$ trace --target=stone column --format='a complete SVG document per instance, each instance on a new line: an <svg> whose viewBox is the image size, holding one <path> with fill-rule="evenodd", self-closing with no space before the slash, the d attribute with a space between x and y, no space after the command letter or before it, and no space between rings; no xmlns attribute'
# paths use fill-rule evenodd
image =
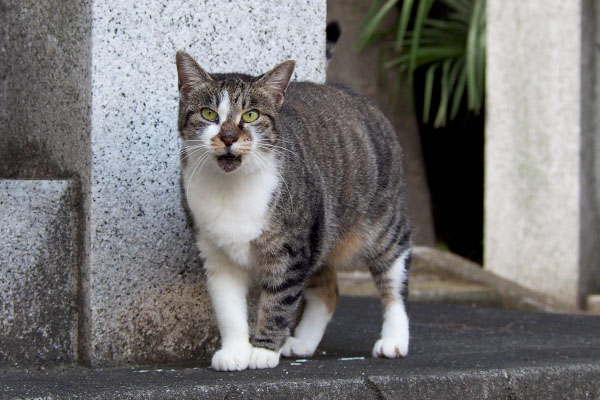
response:
<svg viewBox="0 0 600 400"><path fill-rule="evenodd" d="M108 365L196 360L216 343L217 338L193 240L182 209L179 182L179 140L176 126L178 98L175 52L182 48L194 56L207 71L259 74L287 59L297 60L295 79L325 82L325 23L326 5L324 0L259 2L207 0L113 2L106 0L81 0L73 11L60 1L39 2L10 0L3 2L3 23L10 35L3 39L3 75L1 152L11 161L0 169L0 177L37 177L42 170L44 177L68 176L81 193L79 210L82 223L77 248L82 248L77 270L78 282L77 355L74 360L92 365ZM33 159L30 169L18 167L27 156Z"/></svg>
<svg viewBox="0 0 600 400"><path fill-rule="evenodd" d="M145 0L130 2L95 0L93 4L92 61L92 148L89 286L89 352L93 364L132 362L192 360L205 351L207 343L214 343L216 336L212 327L210 308L203 288L196 250L181 207L179 183L179 145L176 124L178 97L174 54L177 49L186 49L209 71L260 74L287 59L297 59L296 79L324 82L325 1L316 0L299 3L292 1L171 1Z"/></svg>
<svg viewBox="0 0 600 400"><path fill-rule="evenodd" d="M598 76L597 57L594 35L599 20L594 11L595 2L591 0L489 0L488 5L487 115L486 128L485 264L487 269L532 289L581 307L587 294L600 292L600 196L598 191L599 163L600 154L597 118L600 108L594 93Z"/></svg>

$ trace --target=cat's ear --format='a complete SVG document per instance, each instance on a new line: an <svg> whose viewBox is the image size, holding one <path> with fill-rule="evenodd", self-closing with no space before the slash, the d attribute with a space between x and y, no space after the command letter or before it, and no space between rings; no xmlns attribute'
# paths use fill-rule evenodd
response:
<svg viewBox="0 0 600 400"><path fill-rule="evenodd" d="M279 108L282 106L285 93L287 89L295 67L295 60L288 60L278 65L270 71L263 75L255 84L258 87L264 90L271 95L273 100Z"/></svg>
<svg viewBox="0 0 600 400"><path fill-rule="evenodd" d="M178 76L178 89L186 93L197 83L208 82L212 82L213 80L207 72L187 53L183 51L178 51L176 54L176 61Z"/></svg>

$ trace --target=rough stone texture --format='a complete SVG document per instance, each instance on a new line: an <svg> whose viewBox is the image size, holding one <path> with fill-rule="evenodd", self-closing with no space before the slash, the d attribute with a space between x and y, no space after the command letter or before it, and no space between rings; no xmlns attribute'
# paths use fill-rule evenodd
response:
<svg viewBox="0 0 600 400"><path fill-rule="evenodd" d="M59 0L38 1L34 0L0 0L0 23L2 30L0 37L0 155L0 177L14 178L18 177L35 178L79 175L85 181L89 175L90 149L90 86L91 12L90 1L78 0L66 2Z"/></svg>
<svg viewBox="0 0 600 400"><path fill-rule="evenodd" d="M252 3L211 0L199 2L187 0L170 1L146 0L119 3L103 0L55 1L1 0L0 95L0 177L73 177L81 192L77 207L82 223L78 235L81 305L78 361L91 365L194 360L215 344L216 338L210 307L199 268L198 256L182 212L179 188L178 135L176 130L177 82L174 54L182 48L194 55L209 72L235 71L256 74L267 71L281 61L292 58L297 60L296 80L325 81L325 0L312 0L300 4L290 0Z"/></svg>
<svg viewBox="0 0 600 400"><path fill-rule="evenodd" d="M76 362L77 330L77 283L76 248L73 244L75 237L75 220L73 188L70 182L65 180L0 180L0 366L21 365L50 365Z"/></svg>
<svg viewBox="0 0 600 400"><path fill-rule="evenodd" d="M75 240L79 255L88 254L89 218L89 187L91 168L91 21L91 2L87 0L76 0L67 2L59 0L38 1L32 0L0 0L0 25L2 29L0 42L0 178L22 178L31 179L69 177L73 185L79 188L75 208L79 217L78 236ZM80 290L87 287L87 268L88 258L82 256L78 261L81 280ZM83 327L87 312L79 312L79 327ZM85 355L85 348L80 348L77 353Z"/></svg>
<svg viewBox="0 0 600 400"><path fill-rule="evenodd" d="M90 362L95 365L141 362L194 360L204 353L208 343L214 345L215 332L191 234L187 229L180 201L179 178L179 150L176 116L178 102L177 79L174 57L176 49L186 49L210 72L234 71L255 74L265 72L281 61L292 58L297 60L296 79L324 82L325 1L315 0L299 3L291 1L246 2L141 0L133 3L98 0L93 2L92 87L92 152L90 266L89 274L91 319L87 325L89 342Z"/></svg>
<svg viewBox="0 0 600 400"><path fill-rule="evenodd" d="M594 123L599 108L593 97L594 79L599 69L594 65L593 31L593 4L591 0L566 1L557 0L545 1L493 0L488 2L487 120L486 126L485 265L489 270L529 288L555 297L576 306L583 306L584 295L600 288L600 198L594 184L598 179L598 148Z"/></svg>
<svg viewBox="0 0 600 400"><path fill-rule="evenodd" d="M340 83L351 87L360 93L377 102L394 126L402 143L404 176L406 183L406 197L408 214L415 231L415 244L421 245L435 246L435 236L429 191L427 183L419 133L415 112L410 100L409 90L405 88L393 101L394 93L394 74L387 71L378 74L379 64L379 49L373 46L361 52L357 51L355 46L359 28L370 5L370 1L358 0L328 0L327 5L327 21L337 21L340 25L342 33L327 69L327 82Z"/></svg>
<svg viewBox="0 0 600 400"><path fill-rule="evenodd" d="M378 300L343 297L315 357L305 360L283 359L277 368L268 370L250 370L233 373L216 372L208 368L211 359L205 358L193 367L171 366L90 370L72 369L41 372L14 371L0 372L0 397L26 399L256 399L486 399L600 399L600 317L531 313L460 306L412 303L410 308L411 322L411 349L407 358L401 360L377 359L370 356L372 346L379 333L381 308Z"/></svg>

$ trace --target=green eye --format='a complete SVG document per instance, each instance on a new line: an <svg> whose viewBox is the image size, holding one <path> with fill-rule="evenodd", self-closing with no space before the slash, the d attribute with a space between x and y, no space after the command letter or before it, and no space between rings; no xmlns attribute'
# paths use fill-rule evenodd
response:
<svg viewBox="0 0 600 400"><path fill-rule="evenodd" d="M252 110L245 112L242 116L242 120L247 123L249 123L253 122L257 120L259 116L259 112L256 110Z"/></svg>
<svg viewBox="0 0 600 400"><path fill-rule="evenodd" d="M213 110L209 108L202 108L201 110L201 114L203 118L209 121L213 122L217 120L219 118L218 117L217 113Z"/></svg>

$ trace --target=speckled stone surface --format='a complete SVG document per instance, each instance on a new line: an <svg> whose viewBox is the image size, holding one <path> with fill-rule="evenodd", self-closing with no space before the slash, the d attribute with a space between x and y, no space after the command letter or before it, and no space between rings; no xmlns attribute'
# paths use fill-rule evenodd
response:
<svg viewBox="0 0 600 400"><path fill-rule="evenodd" d="M75 229L72 186L68 180L0 180L0 366L18 365L22 366L63 364L76 361L77 329L77 282L76 251L73 245Z"/></svg>
<svg viewBox="0 0 600 400"><path fill-rule="evenodd" d="M487 54L485 234L485 267L503 277L576 306L582 306L586 294L600 292L600 196L595 188L600 172L599 164L600 154L598 117L600 109L593 83L599 75L597 38L592 37L600 22L600 14L594 15L592 1L531 0L494 0L488 2Z"/></svg>
<svg viewBox="0 0 600 400"><path fill-rule="evenodd" d="M93 1L92 88L92 149L90 259L88 299L91 311L86 330L87 347L92 365L196 360L217 341L209 303L202 282L197 253L181 207L179 184L179 145L176 127L177 80L174 56L178 49L186 49L210 72L228 72L263 73L285 59L297 60L296 79L323 82L325 77L325 0L252 2L211 0L205 1L164 1L143 0L135 2Z"/></svg>
<svg viewBox="0 0 600 400"><path fill-rule="evenodd" d="M2 29L0 36L0 178L21 179L42 179L69 178L74 186L79 188L76 208L80 217L79 233L76 242L79 254L90 254L87 249L89 232L85 216L89 216L89 200L91 165L91 83L92 3L88 0L74 0L66 2L61 0L0 0L0 25ZM87 257L81 257L79 261L82 288L87 280ZM84 319L87 314L81 311L80 318Z"/></svg>

